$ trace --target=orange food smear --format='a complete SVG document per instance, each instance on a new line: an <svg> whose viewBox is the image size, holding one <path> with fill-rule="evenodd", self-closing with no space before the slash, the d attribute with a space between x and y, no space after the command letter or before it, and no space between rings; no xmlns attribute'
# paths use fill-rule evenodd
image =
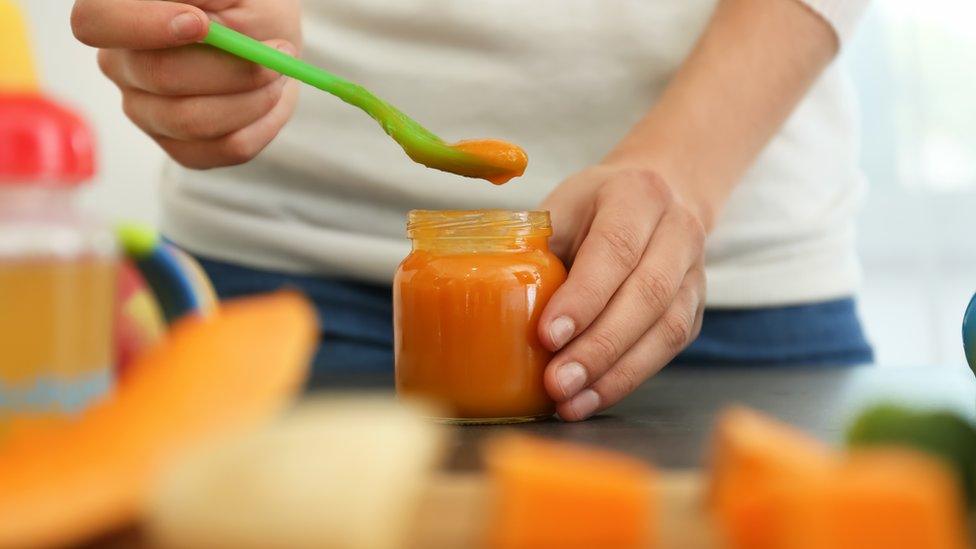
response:
<svg viewBox="0 0 976 549"><path fill-rule="evenodd" d="M452 145L453 149L475 156L486 165L490 167L485 174L480 176L496 185L501 185L516 177L523 175L527 166L528 158L524 150L518 146L505 141L492 139L485 139L481 140L469 140L461 141Z"/></svg>
<svg viewBox="0 0 976 549"><path fill-rule="evenodd" d="M552 355L538 340L536 329L542 311L552 295L565 279L565 270L558 258L548 252L545 237L534 238L526 250L511 252L478 252L442 253L437 250L416 250L402 263L394 283L396 309L397 393L431 398L449 409L458 418L502 418L550 415L555 409L543 386L543 372Z"/></svg>
<svg viewBox="0 0 976 549"><path fill-rule="evenodd" d="M651 466L637 459L610 451L519 435L508 435L492 441L486 447L487 468L496 499L490 521L490 547L498 549L572 548L621 549L655 547L658 533L657 514L656 473Z"/></svg>

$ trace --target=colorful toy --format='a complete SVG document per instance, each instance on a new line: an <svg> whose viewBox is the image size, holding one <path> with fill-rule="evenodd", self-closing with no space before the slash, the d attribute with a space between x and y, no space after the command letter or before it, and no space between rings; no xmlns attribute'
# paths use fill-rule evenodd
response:
<svg viewBox="0 0 976 549"><path fill-rule="evenodd" d="M218 299L207 275L194 259L174 246L160 239L154 231L140 225L128 224L117 228L117 237L128 257L119 264L119 281L115 333L116 357L116 371L121 376L126 375L133 359L161 339L168 325L187 315L211 315L218 305Z"/></svg>
<svg viewBox="0 0 976 549"><path fill-rule="evenodd" d="M128 371L128 367L134 358L161 340L166 332L166 324L159 305L134 264L128 260L122 260L119 264L114 337L116 353L116 370L119 376L124 376Z"/></svg>
<svg viewBox="0 0 976 549"><path fill-rule="evenodd" d="M161 308L166 322L171 323L186 315L193 314L211 314L219 301L209 279L196 261L180 249L160 239L154 231L138 225L124 225L117 230L118 237L127 255L133 262L152 291L156 301Z"/></svg>
<svg viewBox="0 0 976 549"><path fill-rule="evenodd" d="M962 326L962 336L966 358L971 369L976 373L976 295L974 295L968 305L964 315Z"/></svg>

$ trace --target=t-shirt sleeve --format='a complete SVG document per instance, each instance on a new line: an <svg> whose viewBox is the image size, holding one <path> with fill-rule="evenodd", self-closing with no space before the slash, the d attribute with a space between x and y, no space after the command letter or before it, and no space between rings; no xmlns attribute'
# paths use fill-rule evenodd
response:
<svg viewBox="0 0 976 549"><path fill-rule="evenodd" d="M800 0L827 21L832 27L838 36L839 40L842 45L847 42L853 33L862 15L870 0Z"/></svg>

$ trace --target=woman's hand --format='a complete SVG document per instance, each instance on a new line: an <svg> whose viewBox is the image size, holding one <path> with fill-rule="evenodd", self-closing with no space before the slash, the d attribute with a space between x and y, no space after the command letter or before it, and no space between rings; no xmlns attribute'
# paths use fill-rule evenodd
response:
<svg viewBox="0 0 976 549"><path fill-rule="evenodd" d="M551 241L552 250L571 266L566 283L555 293L540 318L539 333L542 343L558 352L545 371L545 384L561 418L570 421L581 420L620 401L661 368L696 338L701 324L705 293L703 249L706 230L701 209L686 202L671 183L649 169L610 164L590 168L564 181L541 205L551 211L555 233Z"/></svg>
<svg viewBox="0 0 976 549"><path fill-rule="evenodd" d="M601 165L575 175L556 188L542 206L551 210L555 229L552 248L572 266L566 284L555 294L540 318L539 333L542 342L552 350L559 350L545 372L545 383L561 417L575 422L615 404L661 368L698 335L704 303L703 245L706 232L745 172L838 50L837 36L823 18L799 2L754 0L721 0L697 44L651 109L611 151ZM653 170L633 166L654 166Z"/></svg>
<svg viewBox="0 0 976 549"><path fill-rule="evenodd" d="M251 159L267 146L289 119L297 103L297 84L274 72L197 43L207 35L208 20L212 18L290 54L297 54L301 46L300 4L298 0L187 0L180 2L157 0L76 0L72 15L72 26L75 36L84 43L99 48L99 64L102 70L121 90L125 114L178 162L188 167L201 169L239 164Z"/></svg>

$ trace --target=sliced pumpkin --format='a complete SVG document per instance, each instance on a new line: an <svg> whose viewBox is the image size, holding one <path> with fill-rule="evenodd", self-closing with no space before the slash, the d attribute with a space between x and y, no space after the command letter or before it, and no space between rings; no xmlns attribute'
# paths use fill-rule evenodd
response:
<svg viewBox="0 0 976 549"><path fill-rule="evenodd" d="M657 506L655 488L657 475L650 465L637 459L610 451L519 435L508 435L490 442L486 450L486 460L495 503L490 525L490 546L502 549L531 549L547 547L620 549L654 547L658 529L656 523Z"/></svg>
<svg viewBox="0 0 976 549"><path fill-rule="evenodd" d="M802 494L798 490L799 484L826 478L838 463L838 456L827 446L788 425L749 409L736 407L721 413L714 435L708 491L708 503L716 519L719 530L729 547L757 549L781 547L783 521Z"/></svg>
<svg viewBox="0 0 976 549"><path fill-rule="evenodd" d="M792 549L959 549L966 547L963 495L951 471L936 457L913 450L901 448L859 450L849 455L826 482L808 485L810 490L785 523L786 533L782 547Z"/></svg>
<svg viewBox="0 0 976 549"><path fill-rule="evenodd" d="M0 449L0 547L53 546L79 542L129 523L141 512L148 488L159 468L186 450L212 436L252 425L271 415L289 401L302 384L315 342L316 318L306 299L294 293L286 292L230 302L208 318L190 317L178 322L163 341L135 361L131 375L108 400L86 411L76 421L49 428L11 430Z"/></svg>

